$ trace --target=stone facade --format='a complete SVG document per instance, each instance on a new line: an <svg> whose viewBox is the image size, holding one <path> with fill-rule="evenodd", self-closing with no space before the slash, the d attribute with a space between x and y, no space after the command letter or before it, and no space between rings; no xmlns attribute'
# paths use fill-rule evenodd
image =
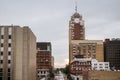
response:
<svg viewBox="0 0 120 80"><path fill-rule="evenodd" d="M69 51L70 62L73 58L74 60L74 56L80 54L84 56L84 58L91 58L96 59L101 62L105 61L104 60L103 47L103 41L101 40L72 40L70 44Z"/></svg>

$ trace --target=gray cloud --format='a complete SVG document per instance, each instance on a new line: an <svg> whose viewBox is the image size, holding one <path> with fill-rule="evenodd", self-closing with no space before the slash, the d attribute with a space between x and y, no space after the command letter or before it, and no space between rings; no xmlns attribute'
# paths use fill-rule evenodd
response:
<svg viewBox="0 0 120 80"><path fill-rule="evenodd" d="M52 41L53 55L55 58L55 62L61 64L59 63L63 63L68 57L68 30L69 22L70 18L75 11L74 9L75 5L75 0L0 0L0 24L3 25L13 24L22 26L26 25L30 27L35 34L37 38L37 41ZM89 39L99 39L103 40L105 38L120 37L120 32L119 34L120 26L119 28L120 22L120 9L119 11L120 5L120 0L76 0L78 5L78 12L83 16L83 20L85 21L86 34L86 38Z"/></svg>

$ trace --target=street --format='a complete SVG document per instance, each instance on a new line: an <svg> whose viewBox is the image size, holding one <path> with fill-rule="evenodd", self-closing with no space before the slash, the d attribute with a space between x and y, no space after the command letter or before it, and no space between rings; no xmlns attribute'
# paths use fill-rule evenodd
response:
<svg viewBox="0 0 120 80"><path fill-rule="evenodd" d="M67 78L65 74L63 74L60 70L59 73L55 75L55 80L67 80Z"/></svg>

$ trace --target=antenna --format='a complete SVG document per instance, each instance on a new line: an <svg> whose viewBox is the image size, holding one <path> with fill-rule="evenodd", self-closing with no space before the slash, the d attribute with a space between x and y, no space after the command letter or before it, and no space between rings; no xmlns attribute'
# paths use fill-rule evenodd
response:
<svg viewBox="0 0 120 80"><path fill-rule="evenodd" d="M75 12L77 12L77 1L75 1Z"/></svg>

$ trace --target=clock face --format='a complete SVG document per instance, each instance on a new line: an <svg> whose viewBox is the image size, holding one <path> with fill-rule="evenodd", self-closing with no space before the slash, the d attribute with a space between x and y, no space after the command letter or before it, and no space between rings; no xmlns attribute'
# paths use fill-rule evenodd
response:
<svg viewBox="0 0 120 80"><path fill-rule="evenodd" d="M76 18L74 19L75 23L79 23L80 22L79 18Z"/></svg>

